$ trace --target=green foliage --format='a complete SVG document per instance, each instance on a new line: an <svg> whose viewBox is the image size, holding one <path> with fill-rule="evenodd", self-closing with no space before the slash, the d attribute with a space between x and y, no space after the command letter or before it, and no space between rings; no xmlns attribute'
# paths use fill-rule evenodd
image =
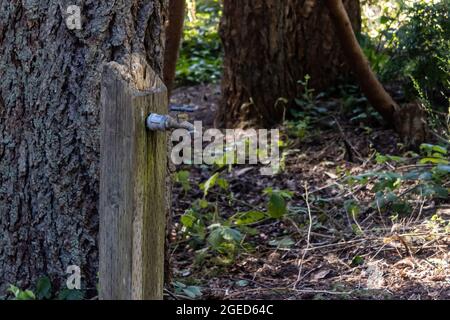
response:
<svg viewBox="0 0 450 320"><path fill-rule="evenodd" d="M267 188L266 188L263 193L269 196L269 200L267 206L267 212L270 218L279 219L283 217L287 212L287 200L292 199L292 193L288 191L282 190L274 190L271 188Z"/></svg>
<svg viewBox="0 0 450 320"><path fill-rule="evenodd" d="M234 216L234 223L238 226L244 226L254 224L266 219L266 215L264 212L253 210L254 211L242 212L239 213Z"/></svg>
<svg viewBox="0 0 450 320"><path fill-rule="evenodd" d="M293 238L287 237L285 237L279 240L271 240L269 243L269 245L276 247L278 249L287 249L291 247L295 244L295 241L291 239Z"/></svg>
<svg viewBox="0 0 450 320"><path fill-rule="evenodd" d="M449 18L450 0L363 0L362 4L363 12L363 24L362 33L359 37L361 46L373 69L383 82L403 86L403 93L407 101L418 100L426 112L429 126L432 130L446 140L450 140L450 22Z"/></svg>
<svg viewBox="0 0 450 320"><path fill-rule="evenodd" d="M74 289L64 289L59 292L57 300L82 300L84 299L84 295L83 291Z"/></svg>
<svg viewBox="0 0 450 320"><path fill-rule="evenodd" d="M37 299L41 300L46 299L50 299L52 294L52 288L50 279L47 277L42 277L38 279L36 286L36 295Z"/></svg>
<svg viewBox="0 0 450 320"><path fill-rule="evenodd" d="M372 39L380 41L385 41L390 32L398 28L399 24L404 18L401 14L402 10L406 3L406 1L398 0L361 0L362 16L362 33L365 34Z"/></svg>
<svg viewBox="0 0 450 320"><path fill-rule="evenodd" d="M190 245L195 248L202 244L206 237L207 232L206 225L211 218L208 213L206 214L202 214L202 210L198 207L197 201L190 210L189 208L181 218L181 222L183 226L183 230L189 235L190 239Z"/></svg>
<svg viewBox="0 0 450 320"><path fill-rule="evenodd" d="M50 278L45 275L37 280L34 292L31 290L23 290L11 284L7 291L13 295L15 300L48 300L54 298L54 294ZM62 289L56 296L56 300L84 300L84 293L82 290L78 290Z"/></svg>
<svg viewBox="0 0 450 320"><path fill-rule="evenodd" d="M372 69L376 74L380 75L384 75L385 69L389 62L390 56L385 52L379 50L379 46L366 34L360 34L359 37L359 42L363 51L369 62Z"/></svg>
<svg viewBox="0 0 450 320"><path fill-rule="evenodd" d="M311 130L310 125L310 117L306 115L305 116L305 112L298 111L294 113L296 113L297 119L293 121L287 121L286 123L286 127L289 135L292 136L299 138L301 140L305 139L310 131Z"/></svg>
<svg viewBox="0 0 450 320"><path fill-rule="evenodd" d="M220 187L220 189L225 190L227 190L229 185L227 181L219 177L220 176L220 172L216 172L218 173L213 174L206 182L201 184L200 188L204 193L204 197L206 197L207 196L209 191L216 185Z"/></svg>
<svg viewBox="0 0 450 320"><path fill-rule="evenodd" d="M195 201L191 208L187 210L180 220L184 230L188 237L190 246L197 249L205 246L214 253L224 257L224 261L231 261L239 250L241 241L243 237L241 233L238 229L233 228L233 220L221 218L217 210L217 204L210 203L206 198L213 188L217 187L225 191L228 189L228 182L224 179L220 177L220 171L211 176L208 180L201 184L199 189L203 189L204 197Z"/></svg>
<svg viewBox="0 0 450 320"><path fill-rule="evenodd" d="M446 148L442 146L429 144L422 144L420 148L422 154L413 156L417 160L417 164L412 166L410 170L402 173L391 171L373 172L369 172L355 176L348 176L346 182L351 186L357 185L370 186L371 191L375 193L375 197L370 206L375 209L389 210L394 214L400 214L405 215L412 212L412 208L408 201L413 196L420 196L426 198L436 198L447 199L449 194L449 189L443 186L447 184L450 178L450 166ZM404 157L377 154L376 159L377 163L381 164L406 162L408 159ZM345 210L353 216L359 214L360 210L358 205L354 200L349 200L344 203Z"/></svg>
<svg viewBox="0 0 450 320"><path fill-rule="evenodd" d="M22 290L19 288L13 285L9 285L11 286L6 290L9 292L13 294L15 298L15 300L35 300L36 298L35 294L30 290Z"/></svg>
<svg viewBox="0 0 450 320"><path fill-rule="evenodd" d="M190 174L190 172L188 171L183 170L178 172L175 175L175 182L181 184L182 187L185 193L189 191L191 188L189 180Z"/></svg>
<svg viewBox="0 0 450 320"><path fill-rule="evenodd" d="M326 115L329 110L325 108L318 106L318 100L324 95L323 93L316 95L315 90L310 88L309 85L310 76L305 74L304 80L299 80L298 82L303 88L302 94L297 98L295 99L295 103L300 108L296 109L290 108L289 111L295 120L286 122L286 127L289 135L294 136L303 140L311 130L311 119L320 117Z"/></svg>
<svg viewBox="0 0 450 320"><path fill-rule="evenodd" d="M249 285L249 281L245 280L239 280L234 283L239 287L245 287Z"/></svg>
<svg viewBox="0 0 450 320"><path fill-rule="evenodd" d="M216 264L225 265L232 263L241 251L250 249L250 245L245 240L250 236L258 235L258 230L251 227L270 219L281 219L288 213L288 202L292 197L292 192L284 190L277 190L270 188L264 189L263 194L267 196L266 212L261 211L256 209L244 212L238 212L229 217L222 216L218 210L217 197L225 193L212 192L213 188L218 188L223 192L229 192L229 183L220 176L220 172L216 172L209 177L204 183L200 184L200 189L203 190L203 198L196 200L180 219L185 234L190 246L197 250L197 263L202 263L208 258L214 258ZM228 196L231 204L235 200L231 192ZM215 196L217 198L215 203L209 200Z"/></svg>
<svg viewBox="0 0 450 320"><path fill-rule="evenodd" d="M231 262L241 248L241 242L244 236L240 230L232 226L232 220L218 217L215 213L210 211L214 207L208 202L207 206L202 208L198 200L191 209L187 210L181 219L184 231L188 237L190 246L196 249L205 248L214 255L222 257L222 261Z"/></svg>
<svg viewBox="0 0 450 320"><path fill-rule="evenodd" d="M351 264L352 267L356 267L357 266L363 265L365 261L364 257L358 255L354 257L353 258Z"/></svg>
<svg viewBox="0 0 450 320"><path fill-rule="evenodd" d="M202 296L201 288L198 286L187 285L181 282L177 281L176 280L173 284L175 291L176 294L184 294L190 298L194 299L199 298Z"/></svg>
<svg viewBox="0 0 450 320"><path fill-rule="evenodd" d="M243 238L242 233L237 229L232 228L228 226L218 223L209 226L208 229L211 230L207 240L209 245L211 249L221 254L234 256Z"/></svg>
<svg viewBox="0 0 450 320"><path fill-rule="evenodd" d="M418 97L425 103L430 100L433 109L447 112L450 83L450 23L449 17L450 5L449 0L435 1L413 1L391 0L374 1L366 0L364 6L364 16L363 33L360 39L360 43L374 70L384 81L400 81L403 85L408 98L412 99Z"/></svg>
<svg viewBox="0 0 450 320"><path fill-rule="evenodd" d="M218 28L221 12L221 5L219 0L196 0L196 15L194 20L190 21L186 18L183 41L177 66L177 80L181 85L215 82L220 78L222 62L222 48L220 38L218 32Z"/></svg>
<svg viewBox="0 0 450 320"><path fill-rule="evenodd" d="M344 207L347 212L352 218L356 219L360 212L360 208L358 204L355 200L348 200L344 202Z"/></svg>
<svg viewBox="0 0 450 320"><path fill-rule="evenodd" d="M407 18L397 31L392 36L392 58L387 66L386 74L392 78L400 74L412 77L417 80L420 86L428 96L433 97L444 94L444 90L448 92L448 83L450 79L449 69L450 63L449 53L450 51L450 22L449 18L450 4L448 0L445 0L438 3L432 4L421 1L406 9ZM402 79L408 83L409 92L415 93L414 87L412 81L406 77Z"/></svg>
<svg viewBox="0 0 450 320"><path fill-rule="evenodd" d="M297 105L303 108L304 109L310 109L315 107L315 98L314 89L309 88L309 81L311 78L308 74L304 76L304 80L299 80L298 82L303 88L303 92L299 98L295 99Z"/></svg>
<svg viewBox="0 0 450 320"><path fill-rule="evenodd" d="M438 164L448 165L449 163L447 156L447 148L442 146L435 145L429 144L423 144L420 146L420 150L424 153L425 157L420 160L420 164L425 164L429 163Z"/></svg>

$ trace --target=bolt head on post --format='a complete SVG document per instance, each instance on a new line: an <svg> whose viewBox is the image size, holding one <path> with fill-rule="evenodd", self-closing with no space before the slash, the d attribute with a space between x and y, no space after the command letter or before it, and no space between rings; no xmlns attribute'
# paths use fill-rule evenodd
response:
<svg viewBox="0 0 450 320"><path fill-rule="evenodd" d="M168 128L167 127L168 116L164 115L154 114L156 113L152 113L147 117L146 124L148 129L152 131L164 131Z"/></svg>
<svg viewBox="0 0 450 320"><path fill-rule="evenodd" d="M191 133L195 132L195 126L190 123L186 121L180 123L169 115L163 115L152 113L146 118L146 125L149 130L154 131L164 131L170 129L183 129L187 130Z"/></svg>

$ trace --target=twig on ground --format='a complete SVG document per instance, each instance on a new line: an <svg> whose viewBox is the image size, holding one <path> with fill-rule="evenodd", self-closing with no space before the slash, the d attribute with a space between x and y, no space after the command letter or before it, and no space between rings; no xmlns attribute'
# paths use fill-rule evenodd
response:
<svg viewBox="0 0 450 320"><path fill-rule="evenodd" d="M168 295L174 299L177 300L178 300L180 299L176 296L178 295L176 295L169 290L168 289L164 289L164 293Z"/></svg>
<svg viewBox="0 0 450 320"><path fill-rule="evenodd" d="M299 269L297 279L295 283L294 284L294 288L295 290L297 286L301 279L301 276L303 265L304 260L307 252L310 246L310 242L312 227L313 222L312 219L310 206L309 201L308 185L309 184L305 183L305 200L307 207L309 219L309 225L307 239L307 243L306 250L304 250L299 266Z"/></svg>
<svg viewBox="0 0 450 320"><path fill-rule="evenodd" d="M353 152L354 152L361 162L363 162L362 158L363 159L364 158L359 152L347 138L345 133L337 118L333 116L334 119L340 132L342 136L342 137L351 150Z"/></svg>

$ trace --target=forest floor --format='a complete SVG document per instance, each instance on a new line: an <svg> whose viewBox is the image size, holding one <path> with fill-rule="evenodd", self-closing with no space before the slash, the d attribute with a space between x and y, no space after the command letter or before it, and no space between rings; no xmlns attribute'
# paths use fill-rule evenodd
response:
<svg viewBox="0 0 450 320"><path fill-rule="evenodd" d="M214 168L205 166L183 165L176 169L190 171L188 191L176 182L173 189L173 222L171 256L174 282L179 286L195 286L201 289L201 299L450 299L450 258L449 247L450 206L447 199L438 200L418 196L409 200L411 207L408 214L392 217L391 211L369 206L375 195L373 184L351 185L346 183L345 176L372 172L394 171L401 172L415 166L415 162L379 164L375 159L376 154L403 155L404 151L399 149L398 138L391 130L380 126L369 129L344 117L336 117L333 125L322 125L319 120L312 130L301 137L290 137L284 150L285 158L285 170L274 176L262 176L256 166L237 166L220 174L229 184L228 191L211 191L206 198L215 208L216 213L225 219L239 212L254 210L266 211L267 197L262 191L268 187L292 192L287 214L281 219L269 219L251 225L253 232L245 238L246 246L236 254L231 262L226 263L213 252L206 253L205 244L193 248L180 222L180 218L204 193L198 186L210 178ZM202 120L204 127L212 127L220 92L218 85L201 85L177 89L172 102L192 105L199 109L191 115L191 120ZM189 298L185 291L171 288L169 297ZM357 203L357 214L349 214L348 203ZM340 105L341 100L331 100L323 103ZM400 192L406 193L411 186L406 185Z"/></svg>

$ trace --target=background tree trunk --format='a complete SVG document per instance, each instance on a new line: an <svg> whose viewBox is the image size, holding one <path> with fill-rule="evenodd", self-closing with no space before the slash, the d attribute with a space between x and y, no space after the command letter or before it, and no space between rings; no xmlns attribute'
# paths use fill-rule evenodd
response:
<svg viewBox="0 0 450 320"><path fill-rule="evenodd" d="M163 80L167 88L169 103L176 76L176 67L180 49L184 23L186 7L186 0L169 0L169 9L166 31L166 38L164 58ZM171 196L172 186L172 176L176 169L174 165L168 156L166 183L166 240L164 272L165 274L165 283L170 284L172 280L172 270L170 258L171 256L170 245L170 241L172 226L172 200ZM169 155L171 154L171 143L170 136L168 136L167 150Z"/></svg>
<svg viewBox="0 0 450 320"><path fill-rule="evenodd" d="M176 72L176 68L183 31L185 8L185 0L169 0L169 7L168 24L166 30L166 48L164 58L164 82L167 87L169 98L174 83Z"/></svg>
<svg viewBox="0 0 450 320"><path fill-rule="evenodd" d="M228 127L238 126L252 121L255 126L269 126L281 121L284 108L274 106L280 97L291 100L296 97L302 88L297 80L303 80L306 74L311 75L310 86L318 90L324 89L336 82L340 75L347 73L348 68L344 66L344 57L324 1L314 0L259 0L237 1L225 0L221 25L221 36L224 46L225 55L222 88L223 98L216 123ZM361 22L359 0L346 0L345 4L355 31L359 31ZM253 103L248 103L251 99Z"/></svg>
<svg viewBox="0 0 450 320"><path fill-rule="evenodd" d="M83 1L81 5L82 29L70 31L65 24L67 6L81 1L1 1L0 7L0 137L0 295L4 293L5 286L10 283L25 287L32 285L38 276L47 275L63 284L66 278L65 271L68 264L81 266L83 287L95 289L98 260L97 236L98 228L99 101L100 77L103 63L113 61L123 64L125 69L132 68L126 58L133 53L143 55L151 67L161 76L162 70L164 39L162 29L164 21L165 0L147 0Z"/></svg>

